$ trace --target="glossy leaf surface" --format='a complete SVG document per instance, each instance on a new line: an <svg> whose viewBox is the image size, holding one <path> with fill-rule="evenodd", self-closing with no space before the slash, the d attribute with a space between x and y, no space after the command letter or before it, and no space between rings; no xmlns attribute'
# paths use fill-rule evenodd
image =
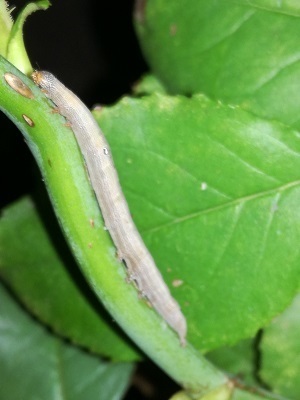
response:
<svg viewBox="0 0 300 400"><path fill-rule="evenodd" d="M230 1L226 0L209 1L203 0L191 0L188 4L182 0L171 2L164 0L152 0L144 3L144 7L136 10L136 28L144 54L153 71L170 92L188 94L202 92L214 99L219 99L229 104L239 104L258 115L279 120L299 128L300 88L300 60L299 56L300 14L300 6L298 1L257 0L253 1L241 0Z"/></svg>
<svg viewBox="0 0 300 400"><path fill-rule="evenodd" d="M132 364L128 363L113 364L102 361L98 358L58 339L26 314L1 284L0 289L0 351L1 355L0 372L1 378L0 397L7 400L40 398L44 400L67 399L81 400L86 399L121 399L127 388L132 371Z"/></svg>

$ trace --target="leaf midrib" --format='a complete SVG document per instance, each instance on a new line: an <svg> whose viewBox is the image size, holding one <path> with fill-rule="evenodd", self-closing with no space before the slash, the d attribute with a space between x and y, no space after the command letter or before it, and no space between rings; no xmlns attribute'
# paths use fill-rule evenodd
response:
<svg viewBox="0 0 300 400"><path fill-rule="evenodd" d="M179 217L174 220L160 225L152 228L140 231L144 234L150 234L161 230L167 227L179 224L198 217L204 215L227 208L231 207L240 203L246 202L266 196L268 196L273 193L282 192L293 187L300 185L300 180L296 180L272 189L268 190L237 198L238 199L231 200L219 205L215 206L180 217Z"/></svg>

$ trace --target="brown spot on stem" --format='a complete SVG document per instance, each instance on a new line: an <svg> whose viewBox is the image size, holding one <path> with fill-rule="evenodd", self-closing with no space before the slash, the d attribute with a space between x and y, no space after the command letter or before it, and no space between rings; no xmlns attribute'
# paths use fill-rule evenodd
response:
<svg viewBox="0 0 300 400"><path fill-rule="evenodd" d="M28 115L22 114L22 116L26 123L31 127L33 127L35 125L32 119L27 116Z"/></svg>
<svg viewBox="0 0 300 400"><path fill-rule="evenodd" d="M30 88L18 77L15 75L11 73L8 72L4 74L4 78L8 85L14 90L18 93L25 97L30 99L34 98L34 95Z"/></svg>

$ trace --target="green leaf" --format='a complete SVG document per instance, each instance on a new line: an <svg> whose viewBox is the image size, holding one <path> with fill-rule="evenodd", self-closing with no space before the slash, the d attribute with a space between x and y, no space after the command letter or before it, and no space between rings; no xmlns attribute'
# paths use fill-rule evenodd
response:
<svg viewBox="0 0 300 400"><path fill-rule="evenodd" d="M217 104L199 95L192 99L154 95L138 100L125 98L114 107L105 109L95 114L111 145L120 179L134 219L164 278L181 305L188 322L188 337L194 345L205 351L226 345L231 345L244 338L251 337L287 306L298 290L300 273L299 264L300 215L299 198L300 145L299 134L280 124L266 122L239 109Z"/></svg>
<svg viewBox="0 0 300 400"><path fill-rule="evenodd" d="M6 56L7 46L8 41L13 22L8 5L5 0L0 0L0 55Z"/></svg>
<svg viewBox="0 0 300 400"><path fill-rule="evenodd" d="M33 202L28 198L24 198L4 210L0 219L0 274L29 309L56 332L76 343L102 355L117 361L125 361L137 359L138 355L114 324L87 285L69 253L62 235L55 223L55 216L48 211L49 205L45 198L40 199L39 204L43 204L38 213ZM39 214L42 212L43 220Z"/></svg>
<svg viewBox="0 0 300 400"><path fill-rule="evenodd" d="M229 347L225 347L217 349L205 355L215 365L216 365L221 369L227 371L231 375L239 377L243 382L249 385L253 385L257 384L254 378L254 372L256 368L255 363L255 347L252 339L249 339L238 342L235 346Z"/></svg>
<svg viewBox="0 0 300 400"><path fill-rule="evenodd" d="M244 108L261 116L282 121L295 127L300 127L299 111L300 105L300 70L299 51L300 21L299 2L295 0L279 2L275 0L255 1L238 0L234 1L222 0L211 1L201 0L189 1L189 6L183 1L152 0L146 2L144 11L136 12L136 28L141 46L153 72L170 92L188 94L202 92L214 99L220 99L229 104L239 104Z"/></svg>
<svg viewBox="0 0 300 400"><path fill-rule="evenodd" d="M129 363L113 363L105 362L98 358L58 339L26 314L1 285L0 290L0 355L1 359L0 368L1 383L0 388L0 397L5 400L28 399L34 399L53 400L58 398L63 399L81 400L90 399L121 399L126 391L133 369L133 365Z"/></svg>
<svg viewBox="0 0 300 400"><path fill-rule="evenodd" d="M300 295L298 295L288 309L283 314L276 318L269 327L265 329L261 345L262 361L261 377L275 392L289 397L295 400L299 398L300 388L299 378L300 374Z"/></svg>
<svg viewBox="0 0 300 400"><path fill-rule="evenodd" d="M46 10L50 6L50 2L47 0L40 0L33 3L27 4L20 13L16 21L13 25L10 35L7 48L6 58L13 64L21 71L25 74L29 75L33 69L29 60L25 47L23 37L23 26L28 16L34 12L38 10Z"/></svg>
<svg viewBox="0 0 300 400"><path fill-rule="evenodd" d="M153 93L159 93L166 94L166 90L162 84L155 76L150 74L145 74L141 79L133 88L133 92L135 96L140 96Z"/></svg>

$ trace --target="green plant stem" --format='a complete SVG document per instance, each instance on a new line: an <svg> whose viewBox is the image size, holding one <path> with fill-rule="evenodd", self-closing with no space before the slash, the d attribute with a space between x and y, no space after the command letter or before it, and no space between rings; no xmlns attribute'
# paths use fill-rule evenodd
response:
<svg viewBox="0 0 300 400"><path fill-rule="evenodd" d="M41 0L26 5L19 14L17 19L13 25L10 33L9 40L7 44L7 52L6 56L8 60L18 67L24 73L29 73L32 71L32 67L28 57L27 52L24 45L23 36L23 26L28 16L38 10L46 10L50 5L49 0Z"/></svg>
<svg viewBox="0 0 300 400"><path fill-rule="evenodd" d="M69 243L86 278L113 317L136 343L168 374L183 387L199 394L205 393L227 383L228 379L189 344L185 348L180 347L178 337L161 319L155 312L139 299L136 289L125 281L126 275L123 265L117 260L114 247L108 234L104 228L100 211L88 179L82 158L71 130L59 114L51 113L51 104L33 83L4 59L0 58L0 73L1 109L20 129L37 162L48 190L54 209ZM10 72L18 76L34 93L34 99L24 97L12 89L4 79L4 72ZM23 115L27 116L35 123L31 128L25 121Z"/></svg>

